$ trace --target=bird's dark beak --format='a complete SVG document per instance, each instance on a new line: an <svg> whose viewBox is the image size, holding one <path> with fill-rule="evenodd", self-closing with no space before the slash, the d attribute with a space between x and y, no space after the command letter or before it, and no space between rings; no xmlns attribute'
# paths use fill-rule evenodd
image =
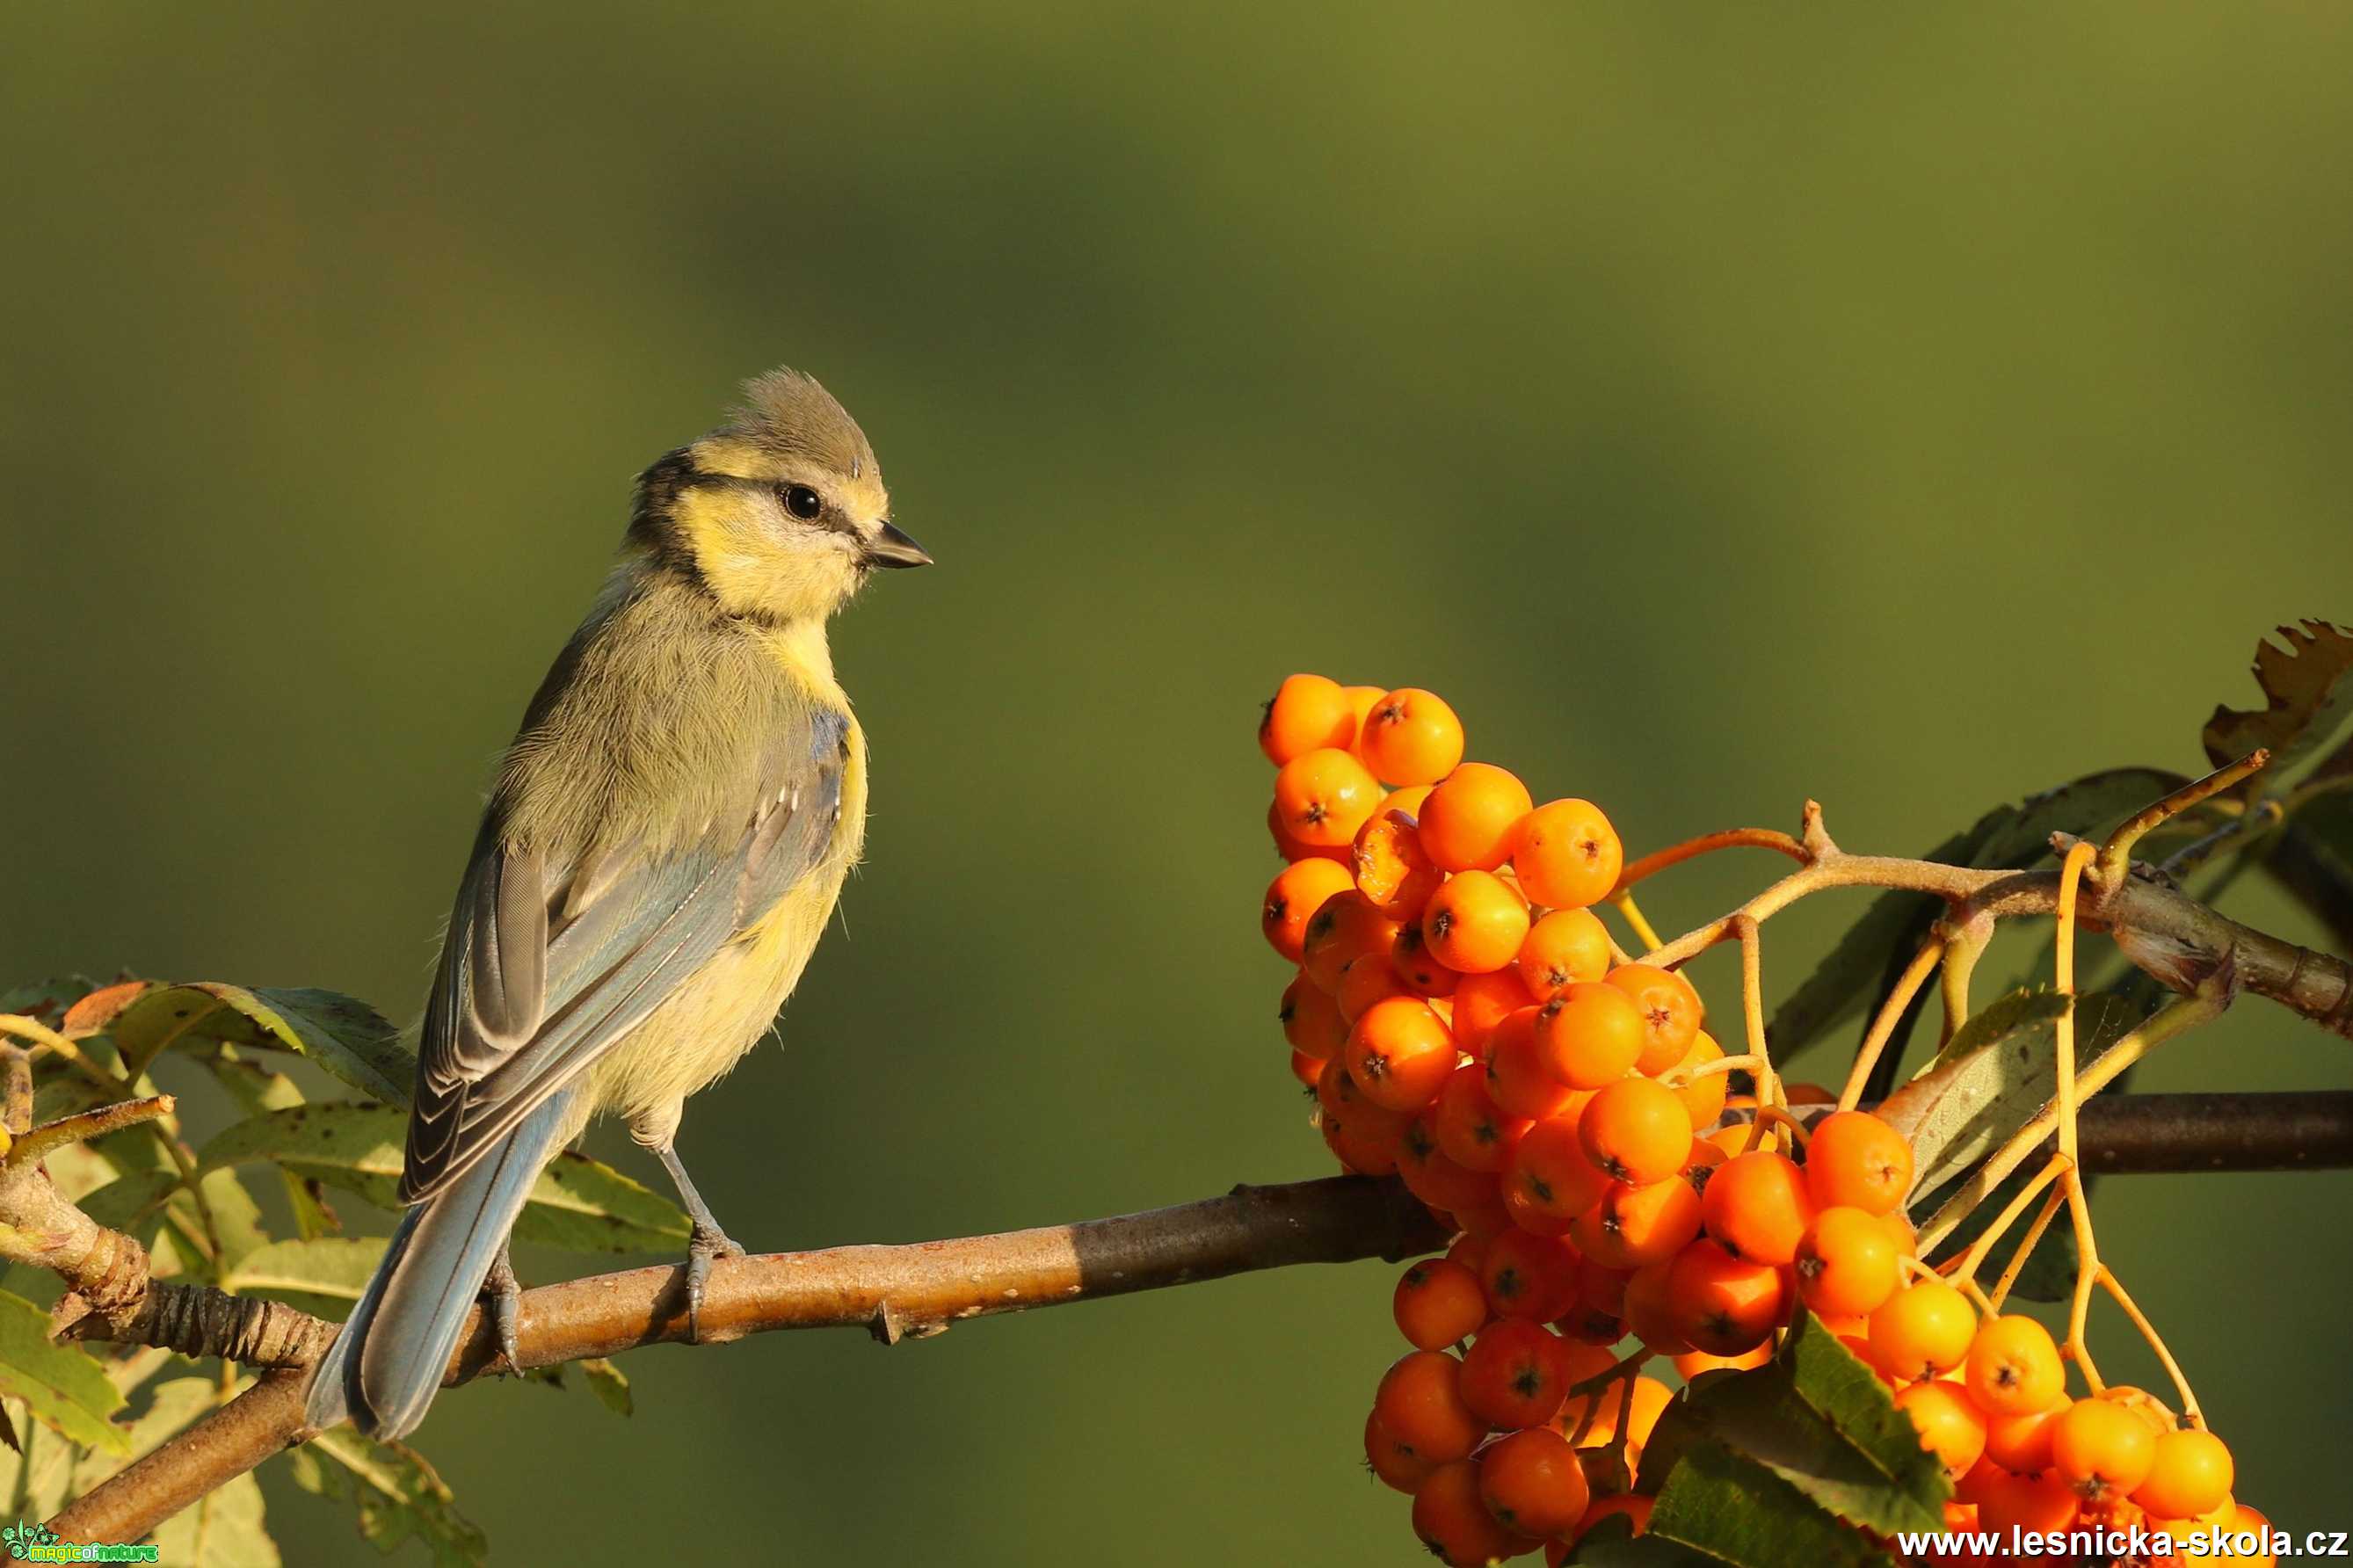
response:
<svg viewBox="0 0 2353 1568"><path fill-rule="evenodd" d="M864 551L864 560L871 565L891 568L918 567L933 563L933 557L911 536L890 522L885 521Z"/></svg>

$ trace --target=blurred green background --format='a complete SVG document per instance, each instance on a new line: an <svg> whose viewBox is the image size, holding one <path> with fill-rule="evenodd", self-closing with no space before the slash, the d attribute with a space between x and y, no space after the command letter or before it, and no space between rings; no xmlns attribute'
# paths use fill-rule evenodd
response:
<svg viewBox="0 0 2353 1568"><path fill-rule="evenodd" d="M1821 7L1783 14L1633 7L773 5L178 9L93 1L0 23L9 223L0 455L7 471L5 973L108 971L343 988L413 1018L491 759L607 563L637 467L711 425L736 380L782 360L822 375L874 437L902 521L942 564L879 584L839 626L837 658L874 745L871 858L770 1047L689 1111L681 1149L735 1235L764 1248L954 1235L1140 1208L1324 1170L1271 1017L1283 974L1251 924L1270 857L1255 705L1292 668L1439 689L1466 717L1475 753L1608 805L1636 849L1722 825L1788 824L1813 793L1848 846L1917 852L1993 801L2116 762L2191 767L2211 703L2252 700L2245 657L2276 620L2353 612L2351 16L2322 6ZM1407 1563L1405 1505L1358 1470L1357 1426L1393 1344L1381 1265L1275 1274L981 1324L889 1352L839 1332L633 1355L634 1422L537 1389L480 1385L445 1399L421 1441L507 1561L633 1562L647 1549L798 1562ZM2112 1181L2102 1238L2239 1448L2242 1497L2295 1527L2342 1523L2348 1175ZM2145 1075L2146 1088L2340 1084L2344 1046L2253 1002ZM269 1470L264 1482L290 1563L353 1561L349 1521ZM1774 868L1738 856L1681 871L1647 900L1662 926L1714 915ZM1791 986L1856 905L1799 910L1767 931L1773 987ZM2155 1377L2113 1318L2101 1338L2110 1375ZM2317 931L2260 892L2242 909L2301 941ZM1728 1010L1727 960L1708 961L1702 987ZM545 1255L526 1279L596 1264Z"/></svg>

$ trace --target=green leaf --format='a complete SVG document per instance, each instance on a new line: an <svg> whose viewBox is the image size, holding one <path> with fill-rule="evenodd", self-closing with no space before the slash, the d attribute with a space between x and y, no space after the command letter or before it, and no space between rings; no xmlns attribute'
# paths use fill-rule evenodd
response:
<svg viewBox="0 0 2353 1568"><path fill-rule="evenodd" d="M2052 1301L2070 1299L2074 1282L2078 1256L2073 1227L2055 1216L2013 1283L2011 1296L2027 1300ZM2031 1160L1997 1186L1989 1197L1964 1219L1927 1261L1939 1264L1968 1250L2037 1173L2041 1163ZM1995 1243L1990 1268L2002 1268L2037 1212L2031 1205L2010 1230L2007 1241ZM1917 1205L1928 1214L1936 1214L1959 1191L1968 1173L1965 1173L1927 1194Z"/></svg>
<svg viewBox="0 0 2353 1568"><path fill-rule="evenodd" d="M2262 858L2262 868L2328 930L2340 948L2353 951L2353 788L2340 784L2300 802ZM2349 742L2343 757L2353 766L2353 742Z"/></svg>
<svg viewBox="0 0 2353 1568"><path fill-rule="evenodd" d="M1942 1529L1942 1504L1951 1490L1938 1462L1923 1448L1908 1418L1898 1412L1881 1380L1810 1315L1801 1311L1780 1352L1769 1364L1713 1382L1687 1398L1676 1463L1704 1441L1712 1441L1768 1469L1819 1507L1879 1532ZM1672 1470L1654 1474L1651 1452L1645 1448L1644 1479L1672 1479Z"/></svg>
<svg viewBox="0 0 2353 1568"><path fill-rule="evenodd" d="M1630 1520L1620 1514L1603 1519L1580 1538L1564 1563L1585 1568L1720 1568L1715 1558L1662 1536L1633 1534Z"/></svg>
<svg viewBox="0 0 2353 1568"><path fill-rule="evenodd" d="M177 1202L186 1204L191 1223L201 1224L203 1211L210 1214L209 1239L216 1240L219 1247L213 1260L216 1270L229 1270L270 1241L257 1202L234 1171L219 1170L202 1173L197 1182L205 1201L200 1212L184 1191Z"/></svg>
<svg viewBox="0 0 2353 1568"><path fill-rule="evenodd" d="M303 1104L306 1100L299 1087L285 1074L237 1056L234 1047L223 1045L218 1055L206 1059L214 1076L249 1115ZM281 1169L280 1175L300 1237L312 1240L340 1232L340 1219L324 1202L315 1180Z"/></svg>
<svg viewBox="0 0 2353 1568"><path fill-rule="evenodd" d="M18 1296L0 1291L0 1394L23 1400L32 1415L82 1447L119 1454L127 1450L128 1436L110 1419L124 1404L121 1391L108 1379L100 1362L76 1345L53 1343L48 1338L48 1314Z"/></svg>
<svg viewBox="0 0 2353 1568"><path fill-rule="evenodd" d="M211 1169L263 1160L357 1194L385 1208L398 1209L396 1190L406 1138L406 1112L392 1107L317 1102L265 1113L227 1128L204 1146L199 1161ZM570 1151L560 1153L542 1174L514 1231L517 1239L584 1251L621 1253L673 1249L685 1242L690 1229L685 1215L669 1200L596 1160Z"/></svg>
<svg viewBox="0 0 2353 1568"><path fill-rule="evenodd" d="M59 1026L65 1014L73 1003L99 987L89 977L74 974L0 988L0 1013L29 1016L54 1028Z"/></svg>
<svg viewBox="0 0 2353 1568"><path fill-rule="evenodd" d="M188 1376L162 1383L153 1389L145 1409L127 1428L127 1447L119 1454L86 1453L74 1468L72 1491L79 1496L149 1453L218 1405L220 1390L212 1379Z"/></svg>
<svg viewBox="0 0 2353 1568"><path fill-rule="evenodd" d="M2218 768L2263 746L2274 753L2270 765L2250 781L2246 790L2251 800L2276 791L2290 779L2302 759L2318 753L2353 717L2353 634L2325 620L2306 619L2298 626L2279 626L2280 644L2262 638L2256 647L2253 672L2267 700L2262 710L2234 710L2218 704L2201 736L2209 758Z"/></svg>
<svg viewBox="0 0 2353 1568"><path fill-rule="evenodd" d="M2051 989L2020 988L1975 1011L1926 1070L1964 1059L1979 1052L1992 1050L2052 1025L2069 1011L2068 999Z"/></svg>
<svg viewBox="0 0 2353 1568"><path fill-rule="evenodd" d="M139 1070L167 1047L216 1043L297 1053L384 1103L406 1108L414 1075L414 1057L400 1044L397 1028L362 1002L327 990L250 988L211 983L153 986L129 1003L113 1020L110 1032L132 1070Z"/></svg>
<svg viewBox="0 0 2353 1568"><path fill-rule="evenodd" d="M2044 1109L2056 1093L2056 1019L2066 1012L2065 1000L2051 993L2021 990L1990 1005L1960 1032L1975 1040L1968 1050L1947 1049L1936 1062L1883 1102L1878 1114L1913 1142L1915 1159L1915 1194L1939 1188L1990 1153ZM2079 1072L2089 1068L2128 1027L2133 1006L2122 994L2096 994L2078 999L2077 1060Z"/></svg>
<svg viewBox="0 0 2353 1568"><path fill-rule="evenodd" d="M328 1238L269 1242L244 1257L223 1279L222 1288L232 1292L329 1298L346 1302L358 1300L386 1249L387 1238Z"/></svg>
<svg viewBox="0 0 2353 1568"><path fill-rule="evenodd" d="M151 1245L164 1220L163 1206L166 1198L180 1185L176 1172L154 1169L130 1173L84 1196L78 1206L100 1226L133 1236L144 1245Z"/></svg>
<svg viewBox="0 0 2353 1568"><path fill-rule="evenodd" d="M19 1444L17 1452L0 1451L0 1510L17 1521L40 1521L56 1514L77 1491L72 1483L75 1465L84 1451L44 1425L20 1420Z"/></svg>
<svg viewBox="0 0 2353 1568"><path fill-rule="evenodd" d="M1887 1556L1763 1463L1714 1444L1702 1444L1686 1454L1657 1498L1644 1534L1683 1545L1729 1568L1886 1568Z"/></svg>
<svg viewBox="0 0 2353 1568"><path fill-rule="evenodd" d="M453 1493L424 1458L405 1445L370 1441L344 1426L323 1434L290 1456L296 1483L319 1495L354 1503L360 1535L388 1553L413 1535L424 1539L438 1568L470 1568L487 1560L488 1542L481 1531L456 1510Z"/></svg>
<svg viewBox="0 0 2353 1568"><path fill-rule="evenodd" d="M1828 955L1776 1012L1767 1033L1776 1058L1781 1060L1863 1008L1875 994L1883 999L1895 976L1923 943L1944 905L1931 895L1893 891L1875 900ZM2027 868L2048 856L2050 835L2062 830L2085 835L2103 831L2185 783L2182 775L2167 770L2128 766L2093 773L1987 812L1968 829L1948 838L1926 853L1929 860L1979 868Z"/></svg>
<svg viewBox="0 0 2353 1568"><path fill-rule="evenodd" d="M686 1216L670 1200L598 1161L570 1151L559 1154L543 1172L514 1234L520 1238L575 1251L618 1253L675 1250L686 1245L691 1228Z"/></svg>
<svg viewBox="0 0 2353 1568"><path fill-rule="evenodd" d="M590 1358L575 1363L587 1380L590 1390L607 1408L625 1417L634 1414L634 1403L628 1377L616 1364L607 1358Z"/></svg>

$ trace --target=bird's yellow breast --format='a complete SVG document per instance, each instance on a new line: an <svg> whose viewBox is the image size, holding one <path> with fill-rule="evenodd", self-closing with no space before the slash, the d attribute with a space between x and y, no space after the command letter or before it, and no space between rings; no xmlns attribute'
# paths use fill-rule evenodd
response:
<svg viewBox="0 0 2353 1568"><path fill-rule="evenodd" d="M767 1030L797 984L836 906L844 880L861 853L868 797L866 742L832 673L819 627L814 641L793 628L765 635L780 676L804 689L812 705L839 713L845 722L839 812L820 857L769 909L757 914L592 1069L596 1109L627 1117L638 1141L658 1145L674 1131L682 1101L729 1071Z"/></svg>

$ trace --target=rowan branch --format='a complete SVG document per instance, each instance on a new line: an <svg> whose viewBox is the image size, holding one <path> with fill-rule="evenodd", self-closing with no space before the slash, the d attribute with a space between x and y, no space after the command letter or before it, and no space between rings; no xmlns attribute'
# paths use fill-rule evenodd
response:
<svg viewBox="0 0 2353 1568"><path fill-rule="evenodd" d="M2086 885L2077 911L2080 924L2108 934L2129 961L2174 991L2188 994L2228 965L2243 990L2264 996L2345 1037L2353 1038L2353 963L2330 954L2316 952L2229 919L2168 886L2153 868L2137 868L2114 887ZM1709 947L1735 937L1744 918L1759 923L1802 899L1829 889L1860 887L1923 892L1946 900L1948 924L1956 929L1974 919L2055 913L2059 892L2059 872L1976 868L1915 859L1847 853L1820 832L1820 807L1810 800L1806 805L1806 864L1772 884L1735 910L1655 948L1641 960L1665 968L1682 965ZM2063 851L2073 839L2060 834L2053 842Z"/></svg>
<svg viewBox="0 0 2353 1568"><path fill-rule="evenodd" d="M929 1337L967 1320L1303 1264L1419 1257L1445 1244L1445 1228L1396 1182L1338 1176L1284 1185L1239 1188L1223 1197L1124 1216L965 1239L716 1259L702 1315L705 1344L786 1330L860 1327L885 1344ZM272 1455L317 1435L303 1425L302 1369L323 1351L336 1326L282 1304L157 1281L129 1311L81 1317L65 1329L70 1338L167 1347L265 1369L265 1375L236 1399L68 1507L48 1523L68 1540L130 1541ZM2087 1101L2081 1114L2086 1168L2116 1173L2353 1167L2353 1090L2309 1094L2156 1095ZM613 1354L651 1344L688 1342L681 1268L658 1265L526 1290L520 1302L517 1347L525 1370ZM450 1387L503 1369L491 1330L476 1312L443 1382Z"/></svg>
<svg viewBox="0 0 2353 1568"><path fill-rule="evenodd" d="M1445 1245L1445 1228L1396 1182L1339 1176L1283 1186L1240 1186L1223 1197L1124 1216L964 1239L715 1259L700 1316L703 1344L779 1330L862 1327L883 1343L932 1336L969 1319L1191 1283L1271 1267L1421 1256ZM132 1313L82 1318L68 1329L73 1338L172 1345L188 1354L271 1353L281 1369L70 1505L48 1522L66 1540L136 1541L183 1508L280 1451L317 1435L303 1425L302 1365L322 1352L335 1327L290 1308L231 1297L205 1287L155 1287ZM523 1370L689 1340L681 1267L659 1266L617 1272L529 1290L521 1297L517 1340ZM476 1310L443 1383L448 1387L504 1368L491 1328ZM189 1342L192 1323L245 1336L209 1344Z"/></svg>

